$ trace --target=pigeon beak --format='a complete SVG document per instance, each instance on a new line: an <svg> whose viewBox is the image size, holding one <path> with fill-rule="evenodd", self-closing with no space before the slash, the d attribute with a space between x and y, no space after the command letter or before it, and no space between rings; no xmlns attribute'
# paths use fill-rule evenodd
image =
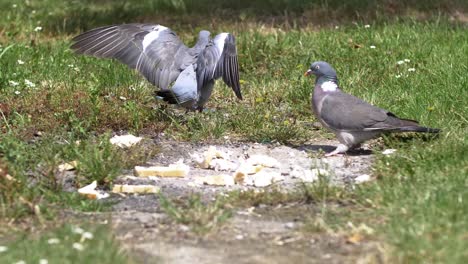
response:
<svg viewBox="0 0 468 264"><path fill-rule="evenodd" d="M304 76L309 76L312 72L311 68L310 70L309 68L304 74Z"/></svg>

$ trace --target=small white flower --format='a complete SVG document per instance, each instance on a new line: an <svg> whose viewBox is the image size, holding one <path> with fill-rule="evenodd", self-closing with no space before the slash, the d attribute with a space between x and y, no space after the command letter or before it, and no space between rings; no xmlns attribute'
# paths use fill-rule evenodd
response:
<svg viewBox="0 0 468 264"><path fill-rule="evenodd" d="M408 59L404 59L404 62L409 63L411 61Z"/></svg>
<svg viewBox="0 0 468 264"><path fill-rule="evenodd" d="M25 84L27 87L34 88L36 85L34 83L27 79L25 79Z"/></svg>
<svg viewBox="0 0 468 264"><path fill-rule="evenodd" d="M32 12L30 13L35 14L36 12L36 10L32 10Z"/></svg>
<svg viewBox="0 0 468 264"><path fill-rule="evenodd" d="M73 68L75 66L73 64L69 64L68 67Z"/></svg>
<svg viewBox="0 0 468 264"><path fill-rule="evenodd" d="M14 263L15 264L25 264L27 263L23 260L21 260Z"/></svg>
<svg viewBox="0 0 468 264"><path fill-rule="evenodd" d="M368 24L364 25L364 28L370 28L370 26L371 25Z"/></svg>
<svg viewBox="0 0 468 264"><path fill-rule="evenodd" d="M5 252L8 250L8 247L4 246L0 246L0 253Z"/></svg>
<svg viewBox="0 0 468 264"><path fill-rule="evenodd" d="M18 86L19 84L19 83L15 81L11 81L10 79L9 83L10 85L14 87L14 86Z"/></svg>
<svg viewBox="0 0 468 264"><path fill-rule="evenodd" d="M90 232L85 232L82 234L82 238L85 239L89 239L87 240L93 239L93 234Z"/></svg>
<svg viewBox="0 0 468 264"><path fill-rule="evenodd" d="M25 64L25 62L21 60L17 60L17 63L21 65Z"/></svg>
<svg viewBox="0 0 468 264"><path fill-rule="evenodd" d="M399 74L394 77L397 78L397 79L402 77L401 76L401 74L400 76Z"/></svg>
<svg viewBox="0 0 468 264"><path fill-rule="evenodd" d="M12 7L13 8L17 8L17 4L13 4Z"/></svg>
<svg viewBox="0 0 468 264"><path fill-rule="evenodd" d="M84 246L80 243L73 243L72 247L76 250L80 251L84 250Z"/></svg>
<svg viewBox="0 0 468 264"><path fill-rule="evenodd" d="M396 63L399 65L401 65L405 63L403 62L405 61L401 60Z"/></svg>
<svg viewBox="0 0 468 264"><path fill-rule="evenodd" d="M77 226L73 226L75 227L72 227L72 232L76 234L83 234L85 231L81 228Z"/></svg>
<svg viewBox="0 0 468 264"><path fill-rule="evenodd" d="M371 49L375 49L377 47L373 45L370 46Z"/></svg>
<svg viewBox="0 0 468 264"><path fill-rule="evenodd" d="M42 27L41 26L37 26L34 30L36 32L38 32L42 30Z"/></svg>
<svg viewBox="0 0 468 264"><path fill-rule="evenodd" d="M13 93L15 93L17 95L21 94L21 92L17 90Z"/></svg>
<svg viewBox="0 0 468 264"><path fill-rule="evenodd" d="M335 26L335 29L339 29L339 26Z"/></svg>
<svg viewBox="0 0 468 264"><path fill-rule="evenodd" d="M48 260L46 259L40 259L39 262L39 264L48 264Z"/></svg>
<svg viewBox="0 0 468 264"><path fill-rule="evenodd" d="M417 69L413 68L409 68L408 70L409 72L413 72Z"/></svg>
<svg viewBox="0 0 468 264"><path fill-rule="evenodd" d="M52 245L53 244L59 244L60 242L61 241L57 238L49 238L47 242Z"/></svg>
<svg viewBox="0 0 468 264"><path fill-rule="evenodd" d="M123 96L119 96L119 99L123 101L126 101L127 99L127 98Z"/></svg>

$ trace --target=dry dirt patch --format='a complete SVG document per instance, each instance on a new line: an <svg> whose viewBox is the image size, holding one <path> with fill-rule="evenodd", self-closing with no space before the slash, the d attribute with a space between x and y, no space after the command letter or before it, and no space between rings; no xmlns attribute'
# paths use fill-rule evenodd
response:
<svg viewBox="0 0 468 264"><path fill-rule="evenodd" d="M266 263L353 263L359 260L377 258L379 253L375 242L364 242L356 244L348 243L342 235L326 232L314 233L304 233L302 228L306 220L320 213L315 205L300 204L272 205L263 205L253 208L234 208L232 218L221 229L203 236L192 233L187 226L176 224L168 220L168 216L161 210L159 198L154 195L127 195L119 198L117 204L113 207L112 218L113 226L118 238L131 255L143 263ZM358 177L369 173L373 156L368 154L326 158L321 158L317 151L320 147L328 151L332 148L326 142L321 145L288 146L275 144L233 143L215 146L218 150L229 153L230 159L234 160L254 155L264 155L279 160L279 167L269 169L281 173L284 179L273 184L284 191L292 190L302 179L293 178L292 171L298 168L305 169L320 168L328 171L331 181L335 184L350 184ZM116 182L130 184L154 184L160 186L163 195L174 198L186 197L194 193L199 193L206 202L217 194L226 193L232 190L263 189L252 186L235 185L229 186L215 186L194 184L196 178L220 173L213 170L197 168L192 154L205 152L211 145L165 141L160 143L162 151L144 165L168 165L183 159L184 163L190 166L190 173L184 178L144 178L126 177L132 175L131 171L119 178Z"/></svg>

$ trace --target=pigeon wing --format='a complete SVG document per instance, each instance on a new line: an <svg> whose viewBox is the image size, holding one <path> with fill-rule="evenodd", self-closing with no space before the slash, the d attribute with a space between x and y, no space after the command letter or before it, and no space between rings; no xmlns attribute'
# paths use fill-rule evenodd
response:
<svg viewBox="0 0 468 264"><path fill-rule="evenodd" d="M197 72L198 87L199 91L211 81L222 77L224 82L230 87L231 87L238 98L242 99L239 77L239 69L237 52L235 38L231 33L220 33L211 41L200 55L197 62L198 67Z"/></svg>
<svg viewBox="0 0 468 264"><path fill-rule="evenodd" d="M332 129L340 131L359 131L382 130L391 130L398 126L397 122L391 122L394 121L399 120L395 115L383 109L374 106L354 96L339 91L328 95L324 98L320 114L320 118Z"/></svg>
<svg viewBox="0 0 468 264"><path fill-rule="evenodd" d="M88 31L79 35L73 39L73 43L71 47L75 52L102 58L113 58L117 59L131 68L138 70L148 81L162 89L166 89L176 79L187 63L183 60L188 56L188 49L173 31L166 27L160 25L144 24L125 24L123 25L105 26Z"/></svg>

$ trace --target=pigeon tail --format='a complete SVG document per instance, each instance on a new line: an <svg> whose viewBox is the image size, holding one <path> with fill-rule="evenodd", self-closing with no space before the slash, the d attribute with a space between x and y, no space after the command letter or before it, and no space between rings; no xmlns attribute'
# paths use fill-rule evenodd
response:
<svg viewBox="0 0 468 264"><path fill-rule="evenodd" d="M401 126L399 129L400 131L411 132L415 132L432 133L436 133L440 132L440 129L424 127L419 125L418 121L413 120L409 119L399 119L400 125Z"/></svg>
<svg viewBox="0 0 468 264"><path fill-rule="evenodd" d="M434 128L425 127L421 126L408 126L406 127L402 127L398 129L399 131L406 132L414 132L431 133L439 133L440 131L440 129Z"/></svg>
<svg viewBox="0 0 468 264"><path fill-rule="evenodd" d="M179 102L176 96L173 91L168 89L164 89L164 90L157 91L156 94L157 96L161 97L164 101L169 103L170 104L179 104Z"/></svg>
<svg viewBox="0 0 468 264"><path fill-rule="evenodd" d="M190 111L195 110L196 106L196 103L194 99L190 98L187 97L187 94L177 94L171 89L163 89L161 90L156 92L156 96L160 98L164 101L170 104L173 104L181 106L185 108Z"/></svg>

